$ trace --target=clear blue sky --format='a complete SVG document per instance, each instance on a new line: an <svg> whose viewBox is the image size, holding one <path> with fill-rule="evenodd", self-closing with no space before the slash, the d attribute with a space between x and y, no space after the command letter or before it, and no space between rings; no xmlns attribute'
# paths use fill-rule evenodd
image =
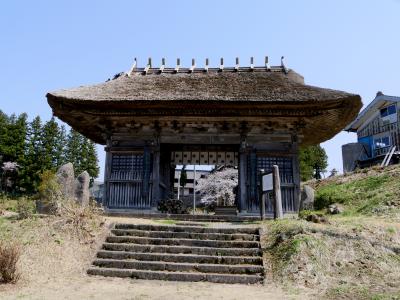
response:
<svg viewBox="0 0 400 300"><path fill-rule="evenodd" d="M219 0L179 1L109 1L93 0L43 1L2 1L0 12L0 109L9 114L27 112L32 119L37 114L47 121L52 115L45 98L46 92L57 89L102 82L114 74L129 69L135 56L143 66L150 55L156 64L165 56L172 65L177 57L181 57L182 64L189 65L193 56L200 63L207 57L216 65L220 57L225 57L225 65L234 64L234 57L239 56L243 64L252 56L262 65L264 55L269 55L273 64L279 64L280 55L285 55L288 66L305 76L306 83L361 94L364 104L368 104L379 90L390 95L400 95L400 0L395 0L275 1L223 1ZM323 144L329 156L329 168L342 169L341 154L341 144L356 140L353 134L341 133ZM103 170L104 153L103 148L99 147L100 164Z"/></svg>

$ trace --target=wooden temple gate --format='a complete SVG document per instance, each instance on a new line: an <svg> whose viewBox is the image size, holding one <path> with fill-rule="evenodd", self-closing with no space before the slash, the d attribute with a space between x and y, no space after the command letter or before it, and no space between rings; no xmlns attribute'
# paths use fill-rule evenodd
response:
<svg viewBox="0 0 400 300"><path fill-rule="evenodd" d="M250 147L240 150L240 145L181 145L161 144L159 152L155 147L144 147L140 149L112 147L107 148L105 178L105 206L110 209L151 209L155 207L158 201L170 196L173 190L175 166L180 165L194 164L201 165L224 165L238 168L239 175L237 205L240 212L257 213L260 206L257 183L259 170L263 169L267 171L271 171L273 165L279 165L282 190L283 208L285 212L294 212L298 209L299 183L297 155L288 153L274 153L262 152ZM267 213L272 213L273 209L270 199L265 199Z"/></svg>
<svg viewBox="0 0 400 300"><path fill-rule="evenodd" d="M257 183L260 169L270 171L273 165L279 165L283 208L285 212L296 212L299 206L300 182L298 155L298 147L317 144L331 138L355 118L362 105L359 95L306 85L302 76L286 67L282 61L280 66L270 66L266 57L265 66L254 66L253 59L249 67L241 67L237 58L235 67L225 67L222 60L219 67L209 67L207 59L205 68L197 68L194 62L190 68L181 68L180 63L174 68L163 65L159 68L152 67L151 62L144 68L138 68L136 62L129 72L120 73L104 83L48 93L47 98L55 116L68 123L71 127L97 143L106 145L105 190L103 204L107 210L157 209L157 202L169 196L173 186L174 166L180 164L198 164L235 165L238 169L239 180L236 205L241 213L258 213L260 205ZM267 212L272 210L271 203L266 201Z"/></svg>

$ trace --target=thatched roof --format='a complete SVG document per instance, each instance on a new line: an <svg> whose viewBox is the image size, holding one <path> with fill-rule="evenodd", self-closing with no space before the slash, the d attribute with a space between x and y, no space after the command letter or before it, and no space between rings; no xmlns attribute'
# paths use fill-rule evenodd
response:
<svg viewBox="0 0 400 300"><path fill-rule="evenodd" d="M321 129L322 134L317 138L312 139L308 142L320 142L332 136L338 132L356 117L361 105L360 96L344 92L305 85L302 76L291 70L277 67L271 69L259 68L223 69L209 69L208 72L197 70L191 73L188 69L177 72L166 70L161 74L157 69L149 69L146 75L142 70L135 71L129 76L125 73L113 80L98 84L47 93L48 101L53 110L54 114L75 128L81 128L85 135L87 130L79 124L82 118L72 118L69 110L78 110L96 109L98 114L110 115L114 112L118 114L144 115L148 114L154 116L158 114L175 116L196 115L207 116L215 112L215 116L222 115L236 114L242 116L252 116L257 109L257 116L264 114L270 116L273 111L285 111L287 115L293 115L298 109L313 110L327 110L327 118L322 119L315 124L314 131ZM88 133L87 135L98 142L104 142L104 138ZM208 108L207 112L201 108Z"/></svg>
<svg viewBox="0 0 400 300"><path fill-rule="evenodd" d="M211 100L228 101L259 101L263 102L304 101L325 101L341 99L350 96L348 93L304 85L302 77L293 71L287 73L281 72L211 72L197 73L192 74L186 73L170 74L166 73L145 75L139 72L135 73L130 77L123 75L114 80L99 84L52 92L48 94L48 98L73 101L129 101L142 100L153 101L158 100L165 101L182 100L207 101Z"/></svg>

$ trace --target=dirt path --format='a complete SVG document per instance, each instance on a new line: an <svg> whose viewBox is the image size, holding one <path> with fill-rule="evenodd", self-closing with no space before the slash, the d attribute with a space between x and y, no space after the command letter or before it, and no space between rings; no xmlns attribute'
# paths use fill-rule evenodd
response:
<svg viewBox="0 0 400 300"><path fill-rule="evenodd" d="M125 299L171 299L175 300L186 299L238 299L242 300L249 299L253 300L258 299L295 299L298 297L287 295L280 289L271 285L256 285L252 286L203 283L172 282L109 278L83 276L79 278L71 278L64 281L56 280L58 281L51 280L39 286L34 286L30 285L16 290L12 289L0 292L1 299L72 299L110 299L114 300ZM302 295L301 299L305 299Z"/></svg>

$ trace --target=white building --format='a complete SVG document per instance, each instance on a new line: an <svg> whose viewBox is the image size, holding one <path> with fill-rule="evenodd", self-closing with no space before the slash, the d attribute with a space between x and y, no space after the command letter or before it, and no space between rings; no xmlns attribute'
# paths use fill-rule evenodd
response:
<svg viewBox="0 0 400 300"><path fill-rule="evenodd" d="M189 165L185 167L187 179L184 187L181 186L180 181L182 169L182 166L177 166L175 170L174 185L174 194L177 195L179 186L179 190L180 196L188 196L194 193L194 177L196 172L196 183L201 178L205 177L213 170L214 166L209 166L199 165L195 166L197 171L194 170L194 165Z"/></svg>

